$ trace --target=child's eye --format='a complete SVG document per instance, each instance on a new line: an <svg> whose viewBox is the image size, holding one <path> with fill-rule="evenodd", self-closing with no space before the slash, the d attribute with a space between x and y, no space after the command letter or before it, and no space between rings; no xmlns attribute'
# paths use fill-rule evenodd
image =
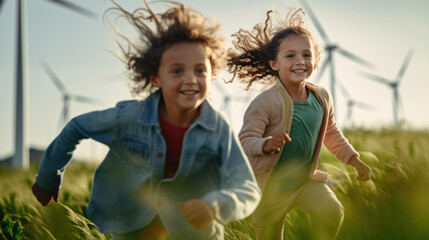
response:
<svg viewBox="0 0 429 240"><path fill-rule="evenodd" d="M286 58L293 58L295 56L291 54L290 55L286 55Z"/></svg>
<svg viewBox="0 0 429 240"><path fill-rule="evenodd" d="M304 54L304 57L309 58L313 57L312 56L311 54Z"/></svg>
<svg viewBox="0 0 429 240"><path fill-rule="evenodd" d="M206 69L204 68L199 68L195 70L196 74L202 74L206 73Z"/></svg>
<svg viewBox="0 0 429 240"><path fill-rule="evenodd" d="M174 74L180 74L184 71L181 69L173 69L172 72Z"/></svg>

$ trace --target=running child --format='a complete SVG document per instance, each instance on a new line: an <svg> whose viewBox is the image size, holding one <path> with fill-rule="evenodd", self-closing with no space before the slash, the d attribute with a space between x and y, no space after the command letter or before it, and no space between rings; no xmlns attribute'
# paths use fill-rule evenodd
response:
<svg viewBox="0 0 429 240"><path fill-rule="evenodd" d="M273 86L259 94L251 103L245 113L239 137L244 150L249 158L259 185L263 193L262 200L252 217L256 237L260 240L283 239L284 218L292 208L297 208L309 214L312 220L313 239L335 239L342 223L344 212L343 207L327 184L328 174L317 169L322 143L341 161L356 168L358 175L357 179L363 181L370 180L371 169L359 159L359 155L349 143L337 126L334 117L334 110L331 96L325 88L318 86L307 81L317 66L320 58L320 51L312 35L303 25L303 10L291 11L284 20L273 25L272 11L268 11L265 22L255 25L251 31L241 30L235 34L234 48L228 51L228 70L246 84L249 89L254 82L266 86Z"/></svg>
<svg viewBox="0 0 429 240"><path fill-rule="evenodd" d="M219 26L195 11L181 4L167 1L172 4L164 13L154 13L145 0L146 7L131 13L118 6L108 11L120 12L137 29L142 45L135 45L128 41L130 48L123 48L128 68L132 73L132 93L137 94L150 94L144 101L135 100L119 102L115 107L106 110L87 113L72 119L47 149L41 164L32 191L44 207L58 198L64 172L80 139L90 138L109 146L109 152L95 172L91 196L87 211L89 217L103 233L112 233L114 239L223 239L225 223L244 218L251 214L259 202L261 194L246 156L227 121L206 99L211 81L225 63L223 39L219 34Z"/></svg>

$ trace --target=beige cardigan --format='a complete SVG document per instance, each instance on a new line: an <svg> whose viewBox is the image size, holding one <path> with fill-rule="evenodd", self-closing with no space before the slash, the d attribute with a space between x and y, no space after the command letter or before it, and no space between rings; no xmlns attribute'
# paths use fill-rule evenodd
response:
<svg viewBox="0 0 429 240"><path fill-rule="evenodd" d="M244 150L248 157L252 166L260 188L263 190L281 154L282 153L263 153L263 144L273 135L278 134L283 132L290 133L291 124L293 115L293 102L280 80L277 80L274 86L258 95L251 103L245 113L243 120L243 126L239 133L239 138ZM334 119L334 110L331 96L325 88L307 82L305 86L316 95L324 110L324 115L315 150L314 160L310 170L309 177L314 180L319 181L327 181L329 176L328 174L317 169L319 156L323 143L331 153L347 165L351 158L359 155L349 143L342 133L338 128Z"/></svg>

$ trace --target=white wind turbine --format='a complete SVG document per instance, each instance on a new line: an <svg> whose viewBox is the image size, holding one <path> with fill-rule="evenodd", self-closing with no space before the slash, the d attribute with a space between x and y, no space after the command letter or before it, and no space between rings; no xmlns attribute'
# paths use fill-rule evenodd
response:
<svg viewBox="0 0 429 240"><path fill-rule="evenodd" d="M336 105L336 100L335 87L336 83L334 67L334 51L353 61L361 65L372 68L373 64L342 48L337 44L330 41L327 35L313 12L310 7L305 0L300 0L303 6L323 40L325 45L324 47L327 53L327 57L326 58L321 66L320 70L315 80L315 84L319 81L323 74L325 70L329 65L330 69L330 89L333 100L334 108Z"/></svg>
<svg viewBox="0 0 429 240"><path fill-rule="evenodd" d="M42 66L53 82L62 95L63 100L63 104L62 113L59 122L59 127L62 127L68 122L70 114L70 102L72 101L90 104L101 104L104 102L102 101L97 99L84 96L75 94L68 92L66 88L55 73L54 72L49 66L49 65L43 62L42 61Z"/></svg>
<svg viewBox="0 0 429 240"><path fill-rule="evenodd" d="M406 56L398 73L394 79L389 79L372 74L364 72L361 73L361 75L369 79L385 85L391 88L393 92L393 101L392 105L393 109L393 116L394 124L395 126L399 126L399 122L398 111L401 106L402 106L402 102L400 97L399 94L399 86L404 75L408 67L410 61L412 57L414 50L410 48Z"/></svg>
<svg viewBox="0 0 429 240"><path fill-rule="evenodd" d="M375 108L370 105L356 100L351 97L349 93L343 85L339 81L338 85L340 89L341 92L345 98L347 102L347 110L345 119L344 124L350 124L354 122L352 121L353 115L353 111L354 107L358 107L359 108L369 110L375 110L373 109Z"/></svg>
<svg viewBox="0 0 429 240"><path fill-rule="evenodd" d="M17 0L17 42L16 82L15 131L15 152L11 164L13 168L28 169L29 167L29 147L28 109L29 94L28 89L27 56L27 40L26 17L26 0ZM55 3L79 13L92 18L96 18L96 14L65 0L45 0ZM4 0L0 0L0 11L5 1Z"/></svg>

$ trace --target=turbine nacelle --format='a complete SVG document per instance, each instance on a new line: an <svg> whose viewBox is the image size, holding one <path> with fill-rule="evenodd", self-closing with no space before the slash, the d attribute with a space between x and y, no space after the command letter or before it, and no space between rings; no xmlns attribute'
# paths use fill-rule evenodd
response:
<svg viewBox="0 0 429 240"><path fill-rule="evenodd" d="M324 72L329 64L330 68L330 90L334 107L336 107L336 99L335 88L336 82L335 78L334 63L333 56L334 52L338 53L342 55L350 60L355 62L363 66L371 68L375 65L358 56L342 48L337 44L332 43L329 39L328 36L322 27L312 10L308 4L305 0L299 0L308 14L314 25L325 43L324 47L327 53L327 56L325 60L322 64L319 72L314 81L316 83L318 83Z"/></svg>
<svg viewBox="0 0 429 240"><path fill-rule="evenodd" d="M392 105L393 109L393 117L395 126L399 126L399 120L398 111L402 103L401 99L399 95L399 86L407 69L413 54L414 51L411 47L408 52L398 73L394 79L395 80L390 80L386 78L369 73L365 72L361 72L361 75L366 78L381 84L383 84L391 88L393 93L393 101Z"/></svg>

